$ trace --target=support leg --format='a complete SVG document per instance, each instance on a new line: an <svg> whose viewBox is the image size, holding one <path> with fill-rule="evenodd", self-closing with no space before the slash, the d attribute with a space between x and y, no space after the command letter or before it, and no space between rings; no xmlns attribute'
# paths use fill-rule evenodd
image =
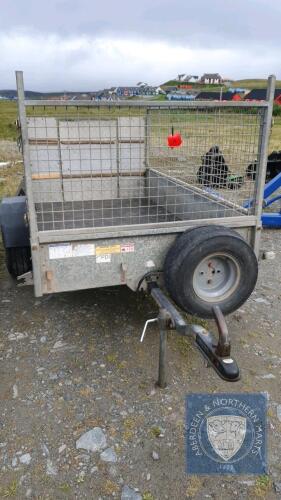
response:
<svg viewBox="0 0 281 500"><path fill-rule="evenodd" d="M160 331L159 334L159 361L158 380L157 385L161 388L165 388L167 385L166 360L167 362L167 321L166 316L163 310L160 310L159 319L158 318Z"/></svg>

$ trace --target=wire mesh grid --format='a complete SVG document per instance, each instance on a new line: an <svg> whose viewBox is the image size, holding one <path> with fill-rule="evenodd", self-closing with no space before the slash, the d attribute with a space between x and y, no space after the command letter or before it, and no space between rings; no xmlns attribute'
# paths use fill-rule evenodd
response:
<svg viewBox="0 0 281 500"><path fill-rule="evenodd" d="M264 108L244 107L176 106L160 107L152 103L141 106L120 106L116 103L111 103L107 106L53 106L50 102L49 106L27 106L27 124L32 188L38 227L39 231L94 227L148 224L250 215L254 208L246 208L248 199L254 199L259 171L259 154Z"/></svg>

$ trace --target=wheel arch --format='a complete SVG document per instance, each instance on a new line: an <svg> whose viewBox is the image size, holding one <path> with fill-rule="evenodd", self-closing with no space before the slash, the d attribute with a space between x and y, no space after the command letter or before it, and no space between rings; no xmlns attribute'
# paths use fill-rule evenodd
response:
<svg viewBox="0 0 281 500"><path fill-rule="evenodd" d="M5 248L11 248L26 247L30 246L29 229L26 216L27 206L26 196L17 196L15 197L3 198L0 207L0 223L3 240Z"/></svg>

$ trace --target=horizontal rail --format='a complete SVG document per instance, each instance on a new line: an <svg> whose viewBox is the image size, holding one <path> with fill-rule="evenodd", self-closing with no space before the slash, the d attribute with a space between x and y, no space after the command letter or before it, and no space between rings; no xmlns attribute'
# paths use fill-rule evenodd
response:
<svg viewBox="0 0 281 500"><path fill-rule="evenodd" d="M124 101L103 101L79 100L75 101L47 100L25 100L24 102L25 106L39 106L62 107L121 107L130 108L134 107L157 108L172 108L176 109L180 108L184 109L193 108L195 109L200 108L268 108L268 101L251 102L247 101L232 102L226 101L194 101L190 102L182 101L175 102L167 101Z"/></svg>
<svg viewBox="0 0 281 500"><path fill-rule="evenodd" d="M44 172L36 174L32 174L32 180L40 180L61 179L86 179L90 180L93 178L100 178L98 179L117 177L136 177L145 176L145 171L137 171L133 172L129 171L121 171L123 172L119 172L87 173L81 173L77 174L73 173L67 174L63 174L55 172ZM238 208L242 210L241 207Z"/></svg>
<svg viewBox="0 0 281 500"><path fill-rule="evenodd" d="M232 208L246 215L247 213L247 209L239 205L219 196L219 194L214 192L208 192L203 188L199 188L191 184L186 182L179 179L175 179L175 178L169 175L152 168L150 168L149 171L162 177L167 179L171 182L175 184L183 186L184 188L188 187L189 190L199 195L203 198L214 201L219 204Z"/></svg>
<svg viewBox="0 0 281 500"><path fill-rule="evenodd" d="M109 140L101 139L95 140L89 139L85 140L81 139L77 140L68 139L70 140L62 139L29 139L29 144L32 145L46 145L46 146L63 144L61 145L92 145L90 144L97 145L102 145L119 144L117 143L124 144L145 144L145 141L141 139L118 139L120 140L114 139L107 139Z"/></svg>
<svg viewBox="0 0 281 500"><path fill-rule="evenodd" d="M208 224L219 224L233 228L249 228L257 225L257 218L254 216L239 216L233 217L194 220L192 221L182 221L173 222L157 223L157 227L153 224L141 224L124 226L83 228L46 231L38 231L39 243L48 243L83 240L91 240L103 238L109 238L141 236L161 234L169 234L182 232L191 227L199 226Z"/></svg>

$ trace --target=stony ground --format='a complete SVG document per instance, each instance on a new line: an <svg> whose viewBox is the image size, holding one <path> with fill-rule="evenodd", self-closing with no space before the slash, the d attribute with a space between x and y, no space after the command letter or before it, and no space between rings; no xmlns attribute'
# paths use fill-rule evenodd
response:
<svg viewBox="0 0 281 500"><path fill-rule="evenodd" d="M155 326L150 327L144 343L140 345L139 340L145 320L155 316L157 311L152 301L123 287L46 296L35 299L32 287L17 287L5 271L3 250L0 249L0 498L69 499L85 498L102 499L118 498L136 500L203 498L225 499L264 498L270 499L281 498L281 389L280 384L281 362L280 327L281 315L281 231L264 231L262 247L276 253L275 260L261 261L258 285L250 300L227 320L232 336L233 354L239 361L243 378L235 384L224 383L204 362L190 342L173 334L169 333L169 385L164 391L156 387L158 346L158 332ZM268 392L269 476L246 476L230 477L186 476L185 471L184 444L184 411L185 395L190 392L262 392Z"/></svg>
<svg viewBox="0 0 281 500"><path fill-rule="evenodd" d="M280 413L281 395L280 383L281 357L280 337L281 303L281 232L268 231L264 233L263 246L276 252L276 260L261 261L259 283L251 299L227 320L233 337L233 351L242 369L242 380L230 385L220 380L212 370L205 367L200 356L187 341L171 333L169 337L169 386L164 390L157 389L154 384L157 373L157 329L151 326L143 345L138 342L145 319L155 316L156 308L151 301L124 288L115 288L47 296L34 299L32 287L17 287L7 274L1 261L0 295L1 357L0 470L0 497L56 499L61 498L119 498L127 486L139 492L135 498L156 499L259 497L272 499L281 497L281 417ZM207 392L211 391L266 391L269 396L269 457L270 473L268 477L222 477L219 482L217 478L186 476L184 470L184 397L189 392ZM77 442L82 435L98 426L103 433L93 440L95 452L77 448Z"/></svg>

